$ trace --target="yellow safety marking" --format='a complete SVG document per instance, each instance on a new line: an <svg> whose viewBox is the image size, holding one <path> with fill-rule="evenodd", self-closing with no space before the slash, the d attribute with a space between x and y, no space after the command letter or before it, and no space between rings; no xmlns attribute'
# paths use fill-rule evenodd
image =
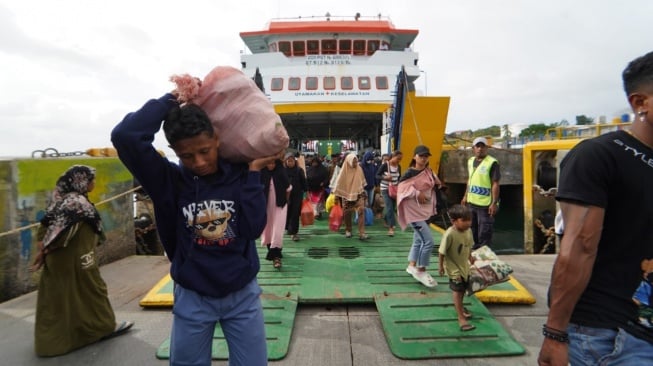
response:
<svg viewBox="0 0 653 366"><path fill-rule="evenodd" d="M160 290L166 286L171 280L170 274L166 274L143 298L139 303L140 306L145 307L169 307L173 305L174 301L172 292L167 292L161 293Z"/></svg>
<svg viewBox="0 0 653 366"><path fill-rule="evenodd" d="M475 296L484 303L497 303L520 304L534 304L536 301L535 297L511 275L510 278L507 282L513 286L516 290L493 290L491 286L484 290L475 293Z"/></svg>

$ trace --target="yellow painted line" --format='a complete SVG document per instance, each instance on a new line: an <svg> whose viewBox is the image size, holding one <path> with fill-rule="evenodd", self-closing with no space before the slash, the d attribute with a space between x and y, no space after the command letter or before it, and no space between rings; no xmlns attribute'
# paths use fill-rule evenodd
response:
<svg viewBox="0 0 653 366"><path fill-rule="evenodd" d="M484 303L496 303L519 304L532 304L536 303L536 298L511 275L508 281L515 289L514 291L510 290L492 290L492 286L486 289L475 293L475 296Z"/></svg>
<svg viewBox="0 0 653 366"><path fill-rule="evenodd" d="M444 234L446 230L434 224L430 224L430 227L434 230L440 233L440 234Z"/></svg>
<svg viewBox="0 0 653 366"><path fill-rule="evenodd" d="M169 273L167 274L147 293L139 303L140 306L145 307L169 307L173 305L174 301L172 292L160 293L160 290L168 284L172 280Z"/></svg>

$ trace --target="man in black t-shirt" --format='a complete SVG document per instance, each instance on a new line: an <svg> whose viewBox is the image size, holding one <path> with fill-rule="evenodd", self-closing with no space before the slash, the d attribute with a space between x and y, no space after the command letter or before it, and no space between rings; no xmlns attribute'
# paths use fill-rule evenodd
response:
<svg viewBox="0 0 653 366"><path fill-rule="evenodd" d="M572 149L562 161L556 198L560 203L565 228L558 256L553 268L550 291L551 299L550 310L547 321L543 328L544 341L538 359L540 365L584 365L607 364L634 365L650 364L653 359L653 335L637 324L637 307L631 299L642 277L641 261L653 259L653 114L653 52L632 61L623 72L624 88L633 111L637 116L629 132L623 131L612 132L581 142Z"/></svg>

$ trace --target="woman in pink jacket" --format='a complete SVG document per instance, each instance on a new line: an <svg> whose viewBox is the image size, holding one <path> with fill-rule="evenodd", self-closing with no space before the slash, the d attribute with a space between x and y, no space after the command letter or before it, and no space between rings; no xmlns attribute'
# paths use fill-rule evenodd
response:
<svg viewBox="0 0 653 366"><path fill-rule="evenodd" d="M436 213L436 198L435 189L441 185L440 180L428 166L428 160L431 155L429 148L423 145L419 145L415 149L409 168L401 178L398 187L397 205L399 226L404 230L409 224L413 229L413 242L408 257L409 264L406 271L424 285L431 288L438 284L427 271L426 267L430 264L430 257L435 243L427 220Z"/></svg>

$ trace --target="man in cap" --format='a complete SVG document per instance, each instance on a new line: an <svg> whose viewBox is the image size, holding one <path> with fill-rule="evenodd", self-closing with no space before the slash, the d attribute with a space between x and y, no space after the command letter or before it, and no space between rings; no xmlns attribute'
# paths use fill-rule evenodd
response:
<svg viewBox="0 0 653 366"><path fill-rule="evenodd" d="M474 156L468 160L468 172L469 176L465 193L462 199L461 204L469 206L472 212L472 230L474 242L473 250L479 248L484 245L491 246L493 233L494 217L498 211L500 187L499 189L500 171L499 162L493 157L488 154L488 143L486 138L482 137L478 137L473 140L473 148Z"/></svg>

